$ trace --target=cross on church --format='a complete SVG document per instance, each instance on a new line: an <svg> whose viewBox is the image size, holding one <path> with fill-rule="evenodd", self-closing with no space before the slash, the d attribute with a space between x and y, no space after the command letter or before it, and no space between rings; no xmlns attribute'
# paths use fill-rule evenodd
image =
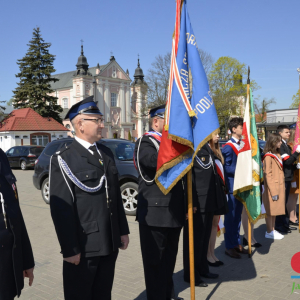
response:
<svg viewBox="0 0 300 300"><path fill-rule="evenodd" d="M110 55L113 56L113 52L111 51L110 50Z"/></svg>
<svg viewBox="0 0 300 300"><path fill-rule="evenodd" d="M81 45L83 45L83 41L84 42L81 38L80 42L81 40Z"/></svg>

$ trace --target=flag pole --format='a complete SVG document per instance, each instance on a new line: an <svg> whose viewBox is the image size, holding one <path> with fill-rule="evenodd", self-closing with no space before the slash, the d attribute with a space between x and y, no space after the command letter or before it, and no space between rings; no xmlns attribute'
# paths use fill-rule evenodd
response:
<svg viewBox="0 0 300 300"><path fill-rule="evenodd" d="M195 282L194 261L194 243L193 222L193 211L192 190L192 170L189 170L187 174L187 182L188 202L188 221L189 231L188 229L189 235L189 250L190 270L190 288L191 300L195 300Z"/></svg>
<svg viewBox="0 0 300 300"><path fill-rule="evenodd" d="M249 253L248 255L250 259L251 257L252 251L251 247L252 237L251 238L252 232L252 228L250 220L250 218L248 215L248 249ZM247 88L247 100L249 96L249 100L250 98L250 68L248 65L248 71Z"/></svg>

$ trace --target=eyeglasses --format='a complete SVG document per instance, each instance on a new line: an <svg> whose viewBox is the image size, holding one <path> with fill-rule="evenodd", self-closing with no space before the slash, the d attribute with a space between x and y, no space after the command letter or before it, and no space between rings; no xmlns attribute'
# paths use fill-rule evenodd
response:
<svg viewBox="0 0 300 300"><path fill-rule="evenodd" d="M89 120L94 122L98 124L98 125L103 123L104 121L104 119L102 118L95 118L93 119L81 119L84 120Z"/></svg>

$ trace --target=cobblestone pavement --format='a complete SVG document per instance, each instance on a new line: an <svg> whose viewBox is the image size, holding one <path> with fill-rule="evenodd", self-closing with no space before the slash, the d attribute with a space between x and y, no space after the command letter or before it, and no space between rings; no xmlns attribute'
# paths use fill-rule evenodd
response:
<svg viewBox="0 0 300 300"><path fill-rule="evenodd" d="M297 230L280 241L272 242L264 238L265 226L264 221L260 220L255 226L255 238L262 243L263 247L255 250L251 260L246 254L241 260L232 259L224 255L224 240L223 235L217 239L216 254L219 259L225 262L224 266L216 268L211 268L211 272L219 273L219 280L206 280L210 285L206 288L196 287L196 299L230 299L234 300L243 299L300 299L300 290L296 290L292 293L293 282L300 285L300 279L291 279L291 275L297 275L292 269L290 263L291 258L295 253L300 251L300 235ZM41 192L35 189L32 183L33 171L14 170L17 180L21 207L32 244L36 264L35 273L35 278L33 286L29 287L26 281L20 300L35 299L63 299L62 284L62 260L58 243L50 215L49 206L44 203L41 196ZM115 278L113 289L113 300L135 299L139 300L146 299L142 262L138 234L138 227L134 217L127 217L130 228L130 244L128 250L120 252L117 262ZM174 278L176 292L186 300L190 298L189 285L183 281L182 248L182 239L181 239Z"/></svg>

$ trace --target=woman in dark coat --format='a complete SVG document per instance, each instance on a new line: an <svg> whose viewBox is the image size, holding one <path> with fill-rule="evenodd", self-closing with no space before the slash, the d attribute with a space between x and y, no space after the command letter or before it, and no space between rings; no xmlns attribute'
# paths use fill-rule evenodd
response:
<svg viewBox="0 0 300 300"><path fill-rule="evenodd" d="M223 184L220 177L217 172L214 153L208 144L205 144L198 152L195 157L194 164L192 171L193 181L193 200L197 206L197 210L194 216L194 245L195 267L195 284L204 287L208 285L199 277L210 278L217 278L219 275L210 273L207 258L207 254L213 219L215 214L221 215L227 213L227 202ZM184 243L183 247L184 265L184 280L188 283L190 274L189 265L189 252L188 229L188 220L184 227Z"/></svg>
<svg viewBox="0 0 300 300"><path fill-rule="evenodd" d="M16 179L11 170L5 153L0 148L0 234L0 300L11 300L20 295L24 285L24 277L29 277L29 285L31 285L33 281L33 276L34 260L30 242L19 204L16 186Z"/></svg>

